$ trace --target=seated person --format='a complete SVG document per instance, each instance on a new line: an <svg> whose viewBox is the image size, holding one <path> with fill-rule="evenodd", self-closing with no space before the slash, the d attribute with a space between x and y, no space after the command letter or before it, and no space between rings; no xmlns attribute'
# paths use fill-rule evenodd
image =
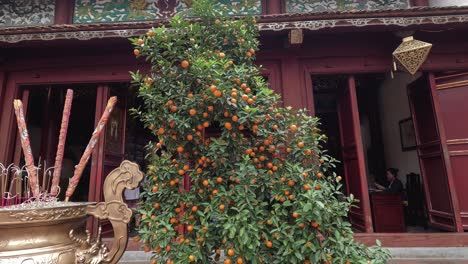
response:
<svg viewBox="0 0 468 264"><path fill-rule="evenodd" d="M392 193L398 193L402 194L403 192L403 185L401 181L397 178L398 174L398 169L393 168L389 168L386 172L386 176L387 180L390 183L386 187L381 185L377 183L374 184L377 188L377 189Z"/></svg>

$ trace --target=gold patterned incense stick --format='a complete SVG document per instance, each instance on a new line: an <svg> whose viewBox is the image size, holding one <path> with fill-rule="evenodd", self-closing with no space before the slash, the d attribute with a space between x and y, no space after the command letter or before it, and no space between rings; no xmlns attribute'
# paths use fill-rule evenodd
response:
<svg viewBox="0 0 468 264"><path fill-rule="evenodd" d="M83 154L78 165L76 165L73 177L71 178L66 192L66 196L65 201L69 201L69 199L72 195L76 188L78 184L87 162L89 159L97 143L98 139L104 128L112 111L114 106L117 101L117 97L115 96L110 98L107 104L106 108L99 121Z"/></svg>
<svg viewBox="0 0 468 264"><path fill-rule="evenodd" d="M58 192L58 189L62 167L63 158L64 154L64 150L67 134L72 103L73 97L73 90L68 89L66 94L66 98L63 112L58 144L55 162L53 176L52 180L51 195L56 196Z"/></svg>
<svg viewBox="0 0 468 264"><path fill-rule="evenodd" d="M28 132L24 116L23 107L21 100L14 100L14 106L17 123L23 152L25 158L26 168L28 172L29 176L29 181L32 192L34 197L38 197L40 193L37 171L35 166L31 148L30 143Z"/></svg>

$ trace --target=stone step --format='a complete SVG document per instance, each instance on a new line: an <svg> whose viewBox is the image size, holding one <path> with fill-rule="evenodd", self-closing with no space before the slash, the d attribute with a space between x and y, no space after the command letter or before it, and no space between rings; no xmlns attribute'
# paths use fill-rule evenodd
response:
<svg viewBox="0 0 468 264"><path fill-rule="evenodd" d="M394 258L387 264L468 264L468 247L440 247L436 248L430 247L425 248L388 248ZM124 264L137 264L150 263L151 254L140 251L126 251L122 257L119 263Z"/></svg>
<svg viewBox="0 0 468 264"><path fill-rule="evenodd" d="M468 264L468 260L458 259L395 259L389 261L388 264Z"/></svg>

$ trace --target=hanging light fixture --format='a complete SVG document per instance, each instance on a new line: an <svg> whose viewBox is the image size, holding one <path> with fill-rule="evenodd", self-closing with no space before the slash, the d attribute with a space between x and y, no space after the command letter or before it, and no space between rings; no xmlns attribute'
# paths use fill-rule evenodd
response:
<svg viewBox="0 0 468 264"><path fill-rule="evenodd" d="M432 44L417 40L414 39L412 35L408 37L405 37L399 47L393 52L394 66L395 71L398 69L406 71L413 75L417 72L426 59L432 47Z"/></svg>

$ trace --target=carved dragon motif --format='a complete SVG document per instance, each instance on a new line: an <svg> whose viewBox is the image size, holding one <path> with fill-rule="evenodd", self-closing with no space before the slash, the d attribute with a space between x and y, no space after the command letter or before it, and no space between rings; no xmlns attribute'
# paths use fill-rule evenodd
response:
<svg viewBox="0 0 468 264"><path fill-rule="evenodd" d="M108 250L106 246L101 242L101 227L99 227L98 235L94 243L91 242L91 235L89 231L86 231L86 239L79 238L74 235L74 231L72 229L69 235L72 240L76 243L80 245L80 248L75 252L76 260L76 264L97 264L104 263L104 261L108 256Z"/></svg>

